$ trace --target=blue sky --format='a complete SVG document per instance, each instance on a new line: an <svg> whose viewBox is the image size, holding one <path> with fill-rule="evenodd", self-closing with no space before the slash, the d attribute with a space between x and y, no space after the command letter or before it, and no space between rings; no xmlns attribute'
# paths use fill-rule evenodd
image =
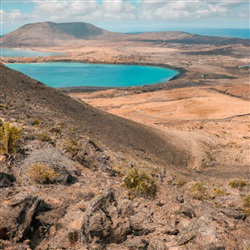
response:
<svg viewBox="0 0 250 250"><path fill-rule="evenodd" d="M159 0L18 0L1 0L1 33L5 34L27 23L48 21L57 22L69 22L78 21L91 23L112 31L125 32L148 31L177 30L184 30L188 28L249 28L249 13L250 5L248 0L211 0L207 1L203 0L195 0L191 1L187 0L171 0L167 1Z"/></svg>

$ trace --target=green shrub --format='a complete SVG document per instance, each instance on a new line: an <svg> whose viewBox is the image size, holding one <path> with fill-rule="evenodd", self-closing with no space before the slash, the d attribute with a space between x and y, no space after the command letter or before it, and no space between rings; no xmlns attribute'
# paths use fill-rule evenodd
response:
<svg viewBox="0 0 250 250"><path fill-rule="evenodd" d="M155 181L152 176L140 171L136 168L134 168L126 175L123 182L123 186L130 190L130 192L134 193L136 195L140 195L149 198L155 198L157 194L158 189L159 189Z"/></svg>
<svg viewBox="0 0 250 250"><path fill-rule="evenodd" d="M181 178L176 182L176 186L179 188L185 185L187 182L185 179Z"/></svg>
<svg viewBox="0 0 250 250"><path fill-rule="evenodd" d="M206 188L205 188L203 183L200 183L198 182L194 184L191 189L192 189L192 191L204 193L206 192Z"/></svg>
<svg viewBox="0 0 250 250"><path fill-rule="evenodd" d="M250 195L246 196L243 198L243 211L246 215L250 216Z"/></svg>
<svg viewBox="0 0 250 250"><path fill-rule="evenodd" d="M217 187L217 188L214 189L216 195L218 196L222 195L226 195L226 194L222 189Z"/></svg>
<svg viewBox="0 0 250 250"><path fill-rule="evenodd" d="M41 123L42 122L38 119L35 119L32 124L35 126L39 126Z"/></svg>
<svg viewBox="0 0 250 250"><path fill-rule="evenodd" d="M194 184L193 185L191 188L192 193L192 197L195 199L202 200L206 197L207 197L207 190L204 186L203 183L198 182Z"/></svg>
<svg viewBox="0 0 250 250"><path fill-rule="evenodd" d="M244 205L242 206L246 207L249 207L250 209L250 195L246 196L243 198Z"/></svg>
<svg viewBox="0 0 250 250"><path fill-rule="evenodd" d="M53 183L57 180L58 174L51 168L45 164L43 163L36 163L30 167L29 176L36 182L42 184L48 184Z"/></svg>
<svg viewBox="0 0 250 250"><path fill-rule="evenodd" d="M72 154L76 154L79 150L79 147L77 141L72 140L68 140L64 142L64 144L66 148L67 151Z"/></svg>
<svg viewBox="0 0 250 250"><path fill-rule="evenodd" d="M234 188L244 188L242 187L246 186L246 182L243 180L238 180L240 179L229 182L229 186L233 187Z"/></svg>
<svg viewBox="0 0 250 250"><path fill-rule="evenodd" d="M51 143L52 141L51 137L47 134L46 133L43 133L39 134L39 139L44 142L48 142Z"/></svg>
<svg viewBox="0 0 250 250"><path fill-rule="evenodd" d="M21 129L16 126L12 125L8 122L5 123L1 121L0 124L0 153L6 153L10 155L10 154L14 153L17 148L17 140L21 138L22 133Z"/></svg>

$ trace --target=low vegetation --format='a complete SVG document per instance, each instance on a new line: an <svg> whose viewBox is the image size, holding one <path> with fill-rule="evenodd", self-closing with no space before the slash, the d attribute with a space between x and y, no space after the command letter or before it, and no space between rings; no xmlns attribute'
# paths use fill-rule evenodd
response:
<svg viewBox="0 0 250 250"><path fill-rule="evenodd" d="M246 196L243 198L243 211L246 215L250 216L250 195Z"/></svg>
<svg viewBox="0 0 250 250"><path fill-rule="evenodd" d="M39 139L44 142L48 142L51 143L52 141L51 137L47 134L46 133L43 133L39 134Z"/></svg>
<svg viewBox="0 0 250 250"><path fill-rule="evenodd" d="M204 184L200 182L198 182L194 184L191 187L192 197L195 199L202 200L207 197L207 190L205 186L204 188Z"/></svg>
<svg viewBox="0 0 250 250"><path fill-rule="evenodd" d="M73 155L77 154L77 153L80 149L78 145L77 141L72 140L68 140L64 142L65 147L67 151L68 152L72 154Z"/></svg>
<svg viewBox="0 0 250 250"><path fill-rule="evenodd" d="M181 178L176 182L176 186L179 188L185 185L187 182L184 178Z"/></svg>
<svg viewBox="0 0 250 250"><path fill-rule="evenodd" d="M218 196L227 195L225 194L227 193L220 188L218 187L214 189L216 195Z"/></svg>
<svg viewBox="0 0 250 250"><path fill-rule="evenodd" d="M229 182L229 186L233 187L234 188L244 188L242 187L246 186L246 182L243 180L238 180L240 179Z"/></svg>
<svg viewBox="0 0 250 250"><path fill-rule="evenodd" d="M41 124L41 120L37 119L35 119L32 124L35 126L39 126Z"/></svg>
<svg viewBox="0 0 250 250"><path fill-rule="evenodd" d="M51 184L57 181L58 175L54 170L47 165L43 163L36 163L30 167L30 169L29 174L31 179L40 184Z"/></svg>
<svg viewBox="0 0 250 250"><path fill-rule="evenodd" d="M16 126L12 125L8 122L4 123L1 119L0 121L0 153L10 155L16 151L17 147L17 141L21 138L22 132L22 130Z"/></svg>
<svg viewBox="0 0 250 250"><path fill-rule="evenodd" d="M136 168L134 168L126 175L123 182L123 186L127 188L132 194L149 198L155 198L157 194L158 189L159 189L155 181L152 176L144 172L139 170Z"/></svg>

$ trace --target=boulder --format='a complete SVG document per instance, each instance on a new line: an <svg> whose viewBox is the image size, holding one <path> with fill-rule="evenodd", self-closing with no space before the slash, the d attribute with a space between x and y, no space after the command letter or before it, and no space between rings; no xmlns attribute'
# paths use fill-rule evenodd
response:
<svg viewBox="0 0 250 250"><path fill-rule="evenodd" d="M16 197L12 198L8 204L0 207L0 240L10 240L15 243L22 242L26 240L31 238L34 232L38 229L40 225L38 220L36 219L39 213L50 210L45 202L37 197L21 193L19 193Z"/></svg>
<svg viewBox="0 0 250 250"><path fill-rule="evenodd" d="M12 186L16 179L15 178L12 174L8 174L3 172L0 172L0 188Z"/></svg>
<svg viewBox="0 0 250 250"><path fill-rule="evenodd" d="M123 242L127 239L127 235L131 234L132 230L130 220L127 215L123 213L129 205L129 200L125 205L123 202L123 209L120 208L116 199L114 190L111 188L106 190L96 199L91 203L89 207L86 211L83 219L82 226L82 231L84 238L84 242L92 247L97 244L109 244L114 243L118 244Z"/></svg>

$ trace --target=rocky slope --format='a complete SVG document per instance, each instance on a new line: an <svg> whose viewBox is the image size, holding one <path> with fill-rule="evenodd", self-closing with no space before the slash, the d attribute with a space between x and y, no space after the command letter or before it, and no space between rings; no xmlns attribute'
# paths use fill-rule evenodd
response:
<svg viewBox="0 0 250 250"><path fill-rule="evenodd" d="M249 236L249 184L247 180L222 182L218 179L210 179L188 170L187 166L192 160L192 156L186 148L182 146L182 140L176 137L167 137L159 132L142 125L99 111L84 103L76 101L56 90L50 88L22 74L1 65L0 86L0 120L22 128L22 136L17 142L17 150L11 154L0 154L0 248L7 249L144 249L152 250L183 249L248 249L250 243ZM143 184L138 190L147 190L147 193L138 193L136 189L126 188L125 181L133 169L145 171ZM158 191L156 196L148 196L153 189L147 189L148 185L156 183Z"/></svg>
<svg viewBox="0 0 250 250"><path fill-rule="evenodd" d="M29 118L33 119L38 118L49 124L54 124L58 122L64 123L66 127L71 127L79 133L94 139L99 143L113 150L126 151L135 156L146 159L150 159L155 162L172 164L186 167L190 162L192 157L184 147L181 147L182 139L174 138L170 135L166 135L158 131L131 121L103 112L90 106L85 103L81 103L69 97L54 89L48 87L20 73L1 65L1 81L0 83L2 96L1 103L6 103L12 109L11 113L16 113L16 118L21 120Z"/></svg>

